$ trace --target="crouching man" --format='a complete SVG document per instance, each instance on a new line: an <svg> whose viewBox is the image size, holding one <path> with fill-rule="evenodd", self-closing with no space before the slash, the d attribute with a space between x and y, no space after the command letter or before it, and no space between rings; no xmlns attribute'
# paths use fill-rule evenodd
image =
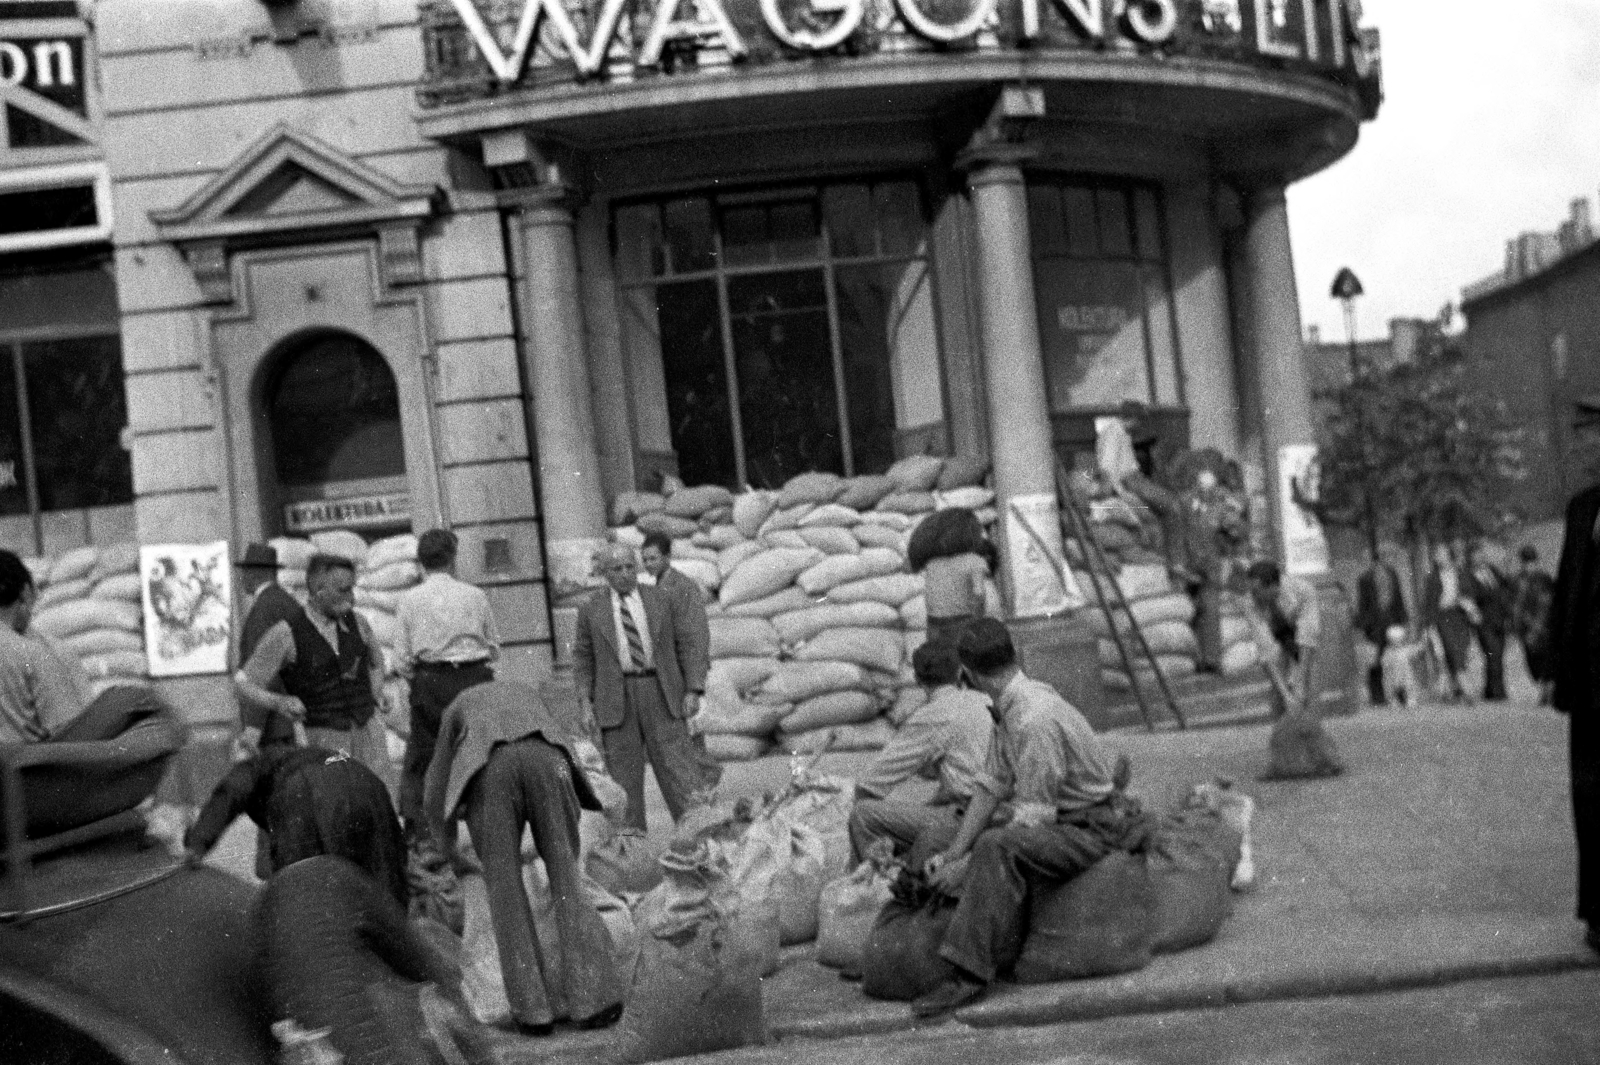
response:
<svg viewBox="0 0 1600 1065"><path fill-rule="evenodd" d="M897 856L911 850L911 864L947 847L955 836L983 768L991 740L992 726L986 696L958 686L960 663L955 643L933 638L915 650L911 660L917 682L929 691L929 700L897 729L894 737L856 782L856 800L848 824L855 862L864 860L871 845L880 838L889 840ZM886 798L912 775L938 780L937 789L926 804Z"/></svg>
<svg viewBox="0 0 1600 1065"><path fill-rule="evenodd" d="M961 663L976 688L991 698L995 729L986 764L953 842L925 865L931 881L947 890L962 884L961 900L941 946L941 956L955 966L955 976L912 1003L918 1017L934 1017L977 1000L1019 957L1027 929L1029 881L1069 881L1115 850L1134 848L1141 840L1147 823L1135 804L1124 799L1113 777L1113 761L1085 718L1048 685L1028 678L1018 667L1014 647L1004 624L988 618L975 620L961 636L958 647ZM1001 803L1012 803L1014 814L1006 826L989 829L990 819Z"/></svg>

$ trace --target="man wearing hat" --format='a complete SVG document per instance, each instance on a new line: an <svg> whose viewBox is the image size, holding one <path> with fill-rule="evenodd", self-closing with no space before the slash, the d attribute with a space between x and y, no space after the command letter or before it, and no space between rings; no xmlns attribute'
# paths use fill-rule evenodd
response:
<svg viewBox="0 0 1600 1065"><path fill-rule="evenodd" d="M280 621L288 621L304 612L301 604L276 581L279 564L276 550L268 544L249 543L243 554L235 563L237 584L243 597L242 612L244 619L239 632L237 663L241 666L247 661L264 635ZM249 748L277 743L292 745L294 741L292 723L287 718L241 702L242 745Z"/></svg>

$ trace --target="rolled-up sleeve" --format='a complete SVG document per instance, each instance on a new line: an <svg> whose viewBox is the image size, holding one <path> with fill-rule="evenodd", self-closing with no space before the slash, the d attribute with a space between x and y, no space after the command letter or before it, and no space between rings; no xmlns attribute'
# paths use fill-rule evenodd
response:
<svg viewBox="0 0 1600 1065"><path fill-rule="evenodd" d="M914 717L902 726L874 760L857 783L858 790L882 799L897 786L935 760L942 749L942 730L940 726L921 723Z"/></svg>

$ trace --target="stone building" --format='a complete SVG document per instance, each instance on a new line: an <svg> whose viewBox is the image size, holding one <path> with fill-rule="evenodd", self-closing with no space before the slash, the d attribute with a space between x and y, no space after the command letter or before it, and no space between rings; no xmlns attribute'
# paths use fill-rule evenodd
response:
<svg viewBox="0 0 1600 1065"><path fill-rule="evenodd" d="M103 115L90 109L109 181L115 277L136 535L145 542L253 539L335 525L375 536L448 522L462 537L462 575L488 588L519 674L561 657L563 624L614 495L672 472L691 482L774 485L807 468L864 474L918 450L992 456L1003 524L1040 512L1048 551L1058 553L1052 461L1093 443L1093 419L1139 402L1157 453L1208 445L1239 461L1269 505L1272 536L1292 568L1316 570L1280 478L1314 440L1283 189L1346 154L1380 101L1376 32L1355 26L1347 0L968 0L953 6L894 0L781 5L771 0L590 0L279 0L98 0L93 9ZM1005 533L1007 587L1049 564ZM1070 618L1028 620L1047 642Z"/></svg>

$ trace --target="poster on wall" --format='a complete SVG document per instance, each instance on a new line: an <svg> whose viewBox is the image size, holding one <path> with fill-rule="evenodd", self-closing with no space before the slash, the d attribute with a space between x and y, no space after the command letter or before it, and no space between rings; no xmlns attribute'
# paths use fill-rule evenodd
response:
<svg viewBox="0 0 1600 1065"><path fill-rule="evenodd" d="M226 540L207 544L144 545L139 552L146 647L150 676L183 676L227 672L231 622L231 570Z"/></svg>
<svg viewBox="0 0 1600 1065"><path fill-rule="evenodd" d="M1011 496L1003 514L1005 557L1013 600L1013 615L1020 618L1049 616L1082 606L1085 599L1062 554L1060 535L1060 520L1056 497L1053 493Z"/></svg>
<svg viewBox="0 0 1600 1065"><path fill-rule="evenodd" d="M1330 565L1329 547L1319 519L1311 508L1318 495L1317 449L1313 443L1281 446L1279 453L1279 496L1285 573L1311 575L1328 572Z"/></svg>

